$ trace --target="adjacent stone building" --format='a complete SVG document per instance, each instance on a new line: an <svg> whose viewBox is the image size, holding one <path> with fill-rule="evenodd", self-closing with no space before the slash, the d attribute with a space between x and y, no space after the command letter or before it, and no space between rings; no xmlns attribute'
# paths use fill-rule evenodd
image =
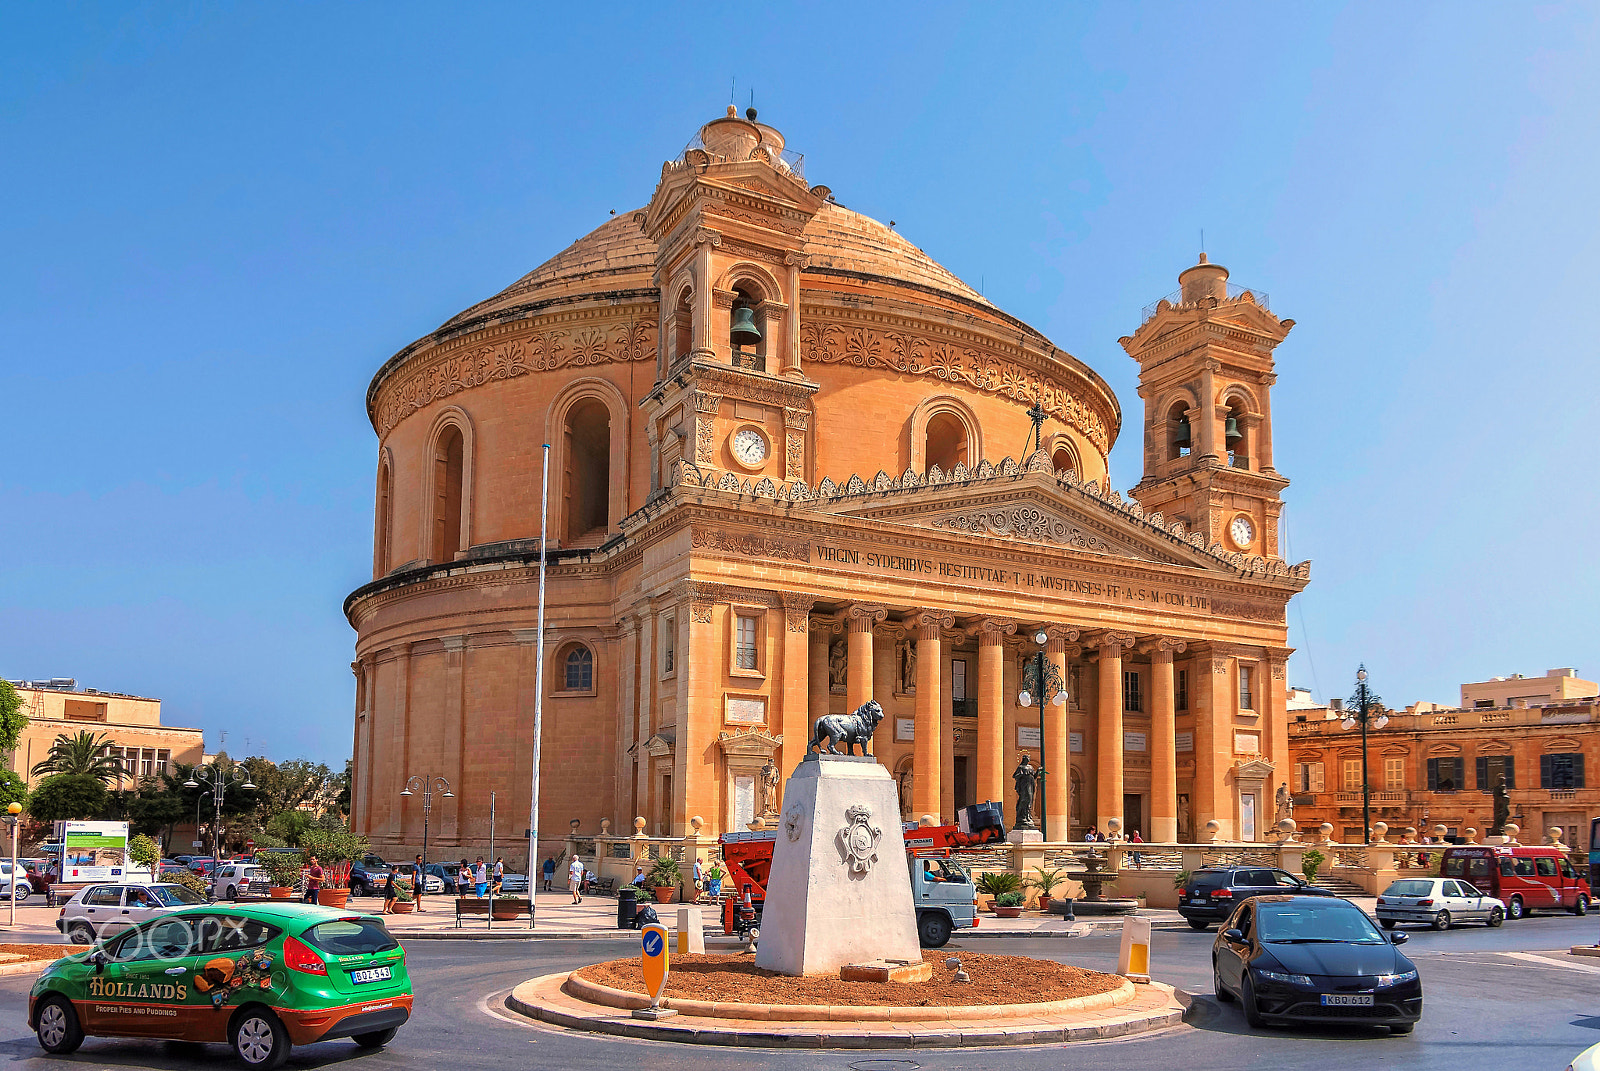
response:
<svg viewBox="0 0 1600 1071"><path fill-rule="evenodd" d="M373 378L366 403L378 440L373 581L348 596L344 609L357 633L354 824L382 850L408 856L422 842L422 800L399 795L409 775L445 775L455 794L434 800L430 838L448 854L487 848L489 791L503 816L526 807L535 689L544 692L542 829L555 844L570 822L681 835L699 815L708 834L744 827L765 804L763 768L789 773L805 751L814 718L877 699L886 713L872 747L897 780L905 818L998 798L1014 813L1013 769L1024 751L1048 770L1043 811L1052 840L1121 818L1151 840L1195 836L1213 818L1227 835L1258 836L1270 825L1273 784L1288 772L1285 605L1310 574L1279 556L1280 476L1271 455L1274 349L1294 325L1202 256L1120 343L1139 366L1145 476L1126 499L1108 486L1107 457L1122 423L1120 403L1095 371L972 290L891 229L839 205L771 126L729 113L665 166L647 206L615 217L508 288L396 353ZM535 667L541 444L551 443L549 605L543 680ZM1068 702L1018 704L1038 636ZM501 817L500 840L512 842L524 823Z"/></svg>
<svg viewBox="0 0 1600 1071"><path fill-rule="evenodd" d="M14 681L28 721L16 750L9 755L9 767L32 786L42 778L31 775L32 767L45 758L57 737L88 730L109 740L108 752L121 760L125 775L108 787L115 789L134 788L140 778L171 771L175 763L196 764L203 760L203 734L200 729L162 726L160 700L79 688L72 678L57 678L47 681Z"/></svg>

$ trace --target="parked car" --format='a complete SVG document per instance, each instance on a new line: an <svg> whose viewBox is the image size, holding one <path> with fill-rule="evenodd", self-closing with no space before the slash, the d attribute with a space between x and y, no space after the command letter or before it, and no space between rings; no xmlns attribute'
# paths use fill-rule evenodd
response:
<svg viewBox="0 0 1600 1071"><path fill-rule="evenodd" d="M425 866L425 871L429 878L425 890L426 894L455 893L457 884L455 877L455 871L438 863L430 863ZM436 888L434 878L439 880Z"/></svg>
<svg viewBox="0 0 1600 1071"><path fill-rule="evenodd" d="M23 868L29 884L33 892L37 894L46 892L49 884L48 872L50 863L49 859L35 858L19 859L19 865Z"/></svg>
<svg viewBox="0 0 1600 1071"><path fill-rule="evenodd" d="M386 881L389 864L377 855L368 853L360 860L353 863L349 880L349 885L352 896L372 895L380 891Z"/></svg>
<svg viewBox="0 0 1600 1071"><path fill-rule="evenodd" d="M160 1038L199 1043L230 1043L244 1065L265 1070L281 1066L293 1047L347 1036L363 1049L376 1049L390 1042L410 1015L413 997L403 949L379 920L311 906L261 904L190 908L148 921L87 954L59 958L44 970L30 991L27 1020L45 1051L63 1056L76 1050L86 1036Z"/></svg>
<svg viewBox="0 0 1600 1071"><path fill-rule="evenodd" d="M1384 929L1392 929L1401 922L1427 924L1444 931L1457 922L1482 921L1491 927L1500 927L1505 919L1504 905L1497 899L1485 895L1470 883L1459 879L1435 878L1408 878L1393 881L1376 900L1376 916Z"/></svg>
<svg viewBox="0 0 1600 1071"><path fill-rule="evenodd" d="M261 867L242 863L228 863L219 868L212 880L211 893L213 899L237 900L241 897L268 897L271 884L270 875Z"/></svg>
<svg viewBox="0 0 1600 1071"><path fill-rule="evenodd" d="M9 900L14 896L17 902L25 902L34 890L26 873L19 869L16 873L16 879L13 883L13 873L10 861L0 862L0 900Z"/></svg>
<svg viewBox="0 0 1600 1071"><path fill-rule="evenodd" d="M1334 891L1311 885L1281 869L1258 867L1206 867L1194 872L1180 890L1178 910L1194 930L1203 930L1229 916L1242 898L1269 892L1298 895L1335 896Z"/></svg>
<svg viewBox="0 0 1600 1071"><path fill-rule="evenodd" d="M1517 920L1540 909L1569 911L1579 916L1586 915L1592 901L1591 887L1575 870L1563 850L1554 846L1520 845L1465 845L1446 848L1441 856L1440 875L1447 878L1464 878L1503 903L1508 919Z"/></svg>
<svg viewBox="0 0 1600 1071"><path fill-rule="evenodd" d="M181 885L169 883L147 884L111 884L91 885L79 890L62 908L55 925L72 943L88 945L156 917L185 907L208 903L203 897Z"/></svg>
<svg viewBox="0 0 1600 1071"><path fill-rule="evenodd" d="M215 867L215 861L210 857L195 857L186 865L191 872L205 876L209 875Z"/></svg>
<svg viewBox="0 0 1600 1071"><path fill-rule="evenodd" d="M196 856L188 854L181 854L173 856L173 861L186 867Z"/></svg>
<svg viewBox="0 0 1600 1071"><path fill-rule="evenodd" d="M509 893L526 894L529 890L529 883L527 875L507 872L503 877L501 888L502 893Z"/></svg>
<svg viewBox="0 0 1600 1071"><path fill-rule="evenodd" d="M1249 1026L1258 1028L1270 1021L1315 1021L1388 1026L1394 1034L1410 1033L1422 1014L1422 986L1416 966L1395 947L1408 939L1406 931L1396 931L1387 939L1362 910L1342 898L1312 895L1264 895L1246 898L1227 919L1213 944L1214 988L1219 1002L1239 1001Z"/></svg>

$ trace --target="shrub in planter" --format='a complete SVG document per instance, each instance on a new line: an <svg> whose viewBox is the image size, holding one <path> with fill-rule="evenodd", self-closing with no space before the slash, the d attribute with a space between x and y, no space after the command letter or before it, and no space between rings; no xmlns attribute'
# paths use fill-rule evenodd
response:
<svg viewBox="0 0 1600 1071"><path fill-rule="evenodd" d="M668 903L682 879L681 869L676 861L666 855L656 859L652 868L646 876L646 886L653 889L658 903Z"/></svg>
<svg viewBox="0 0 1600 1071"><path fill-rule="evenodd" d="M1049 911L1053 889L1065 883L1067 879L1065 872L1059 869L1047 869L1035 866L1034 871L1037 876L1026 879L1024 885L1038 890L1039 896L1038 906L1041 911Z"/></svg>
<svg viewBox="0 0 1600 1071"><path fill-rule="evenodd" d="M994 911L997 917L1008 918L1015 918L1021 915L1025 900L1024 894L1019 891L1011 891L996 895Z"/></svg>
<svg viewBox="0 0 1600 1071"><path fill-rule="evenodd" d="M1016 874L1004 871L982 873L975 883L976 890L982 894L997 898L1005 894L1018 892L1022 886L1022 879Z"/></svg>
<svg viewBox="0 0 1600 1071"><path fill-rule="evenodd" d="M1317 873L1326 858L1324 854L1315 849L1310 849L1302 855L1302 872L1308 882L1314 882Z"/></svg>
<svg viewBox="0 0 1600 1071"><path fill-rule="evenodd" d="M293 887L302 874L302 859L296 854L272 852L257 857L257 865L268 872L272 882L271 893L274 899L285 898L292 894Z"/></svg>

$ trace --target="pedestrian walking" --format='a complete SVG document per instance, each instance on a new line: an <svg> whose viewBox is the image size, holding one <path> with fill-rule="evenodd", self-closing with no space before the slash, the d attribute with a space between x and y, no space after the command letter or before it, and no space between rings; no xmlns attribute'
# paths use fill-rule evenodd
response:
<svg viewBox="0 0 1600 1071"><path fill-rule="evenodd" d="M423 912L426 872L425 864L421 854L417 854L411 869L413 880L416 912Z"/></svg>
<svg viewBox="0 0 1600 1071"><path fill-rule="evenodd" d="M695 903L701 903L703 896L703 885L704 873L702 861L697 855L693 865L693 881L695 892Z"/></svg>
<svg viewBox="0 0 1600 1071"><path fill-rule="evenodd" d="M463 857L460 861L457 880L458 895L464 897L473 894L475 882L472 868L467 859Z"/></svg>
<svg viewBox="0 0 1600 1071"><path fill-rule="evenodd" d="M556 868L555 860L551 857L547 857L542 866L543 884L543 891L552 891L552 887L553 879Z"/></svg>
<svg viewBox="0 0 1600 1071"><path fill-rule="evenodd" d="M493 867L491 889L497 895L501 890L504 882L505 872L503 857L497 857Z"/></svg>
<svg viewBox="0 0 1600 1071"><path fill-rule="evenodd" d="M1141 852L1135 851L1132 854L1133 862L1136 869L1142 868ZM1130 843L1137 844L1143 843L1139 830L1135 829L1130 838Z"/></svg>
<svg viewBox="0 0 1600 1071"><path fill-rule="evenodd" d="M307 870L307 881L304 902L312 904L319 904L320 891L324 881L325 874L316 857L312 855L309 860L309 866Z"/></svg>
<svg viewBox="0 0 1600 1071"><path fill-rule="evenodd" d="M714 861L707 872L710 896L714 902L721 899L721 889L724 876L720 863Z"/></svg>
<svg viewBox="0 0 1600 1071"><path fill-rule="evenodd" d="M384 902L382 913L387 914L395 913L394 908L398 893L397 885L399 880L399 869L397 864L391 864L389 869L384 887Z"/></svg>
<svg viewBox="0 0 1600 1071"><path fill-rule="evenodd" d="M479 856L476 861L474 868L474 879L476 887L476 894L479 898L488 896L488 872L483 857Z"/></svg>
<svg viewBox="0 0 1600 1071"><path fill-rule="evenodd" d="M570 862L568 870L568 883L574 905L582 902L581 894L585 871L581 859L575 854Z"/></svg>

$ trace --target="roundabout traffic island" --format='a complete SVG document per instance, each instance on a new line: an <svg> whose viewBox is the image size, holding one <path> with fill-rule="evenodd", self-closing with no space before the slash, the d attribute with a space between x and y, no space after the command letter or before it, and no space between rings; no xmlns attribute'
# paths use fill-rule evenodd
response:
<svg viewBox="0 0 1600 1071"><path fill-rule="evenodd" d="M1180 1023L1187 1005L1171 987L1157 983L1137 985L1121 977L1031 957L965 954L958 961L932 960L928 980L917 982L846 981L836 976L791 976L759 968L749 955L673 955L669 994L659 1003L678 1014L660 1021L638 1020L631 1012L651 1006L639 960L613 960L524 982L506 998L508 1009L559 1027L660 1041L759 1047L851 1048L943 1047L1034 1044L1100 1039L1163 1028Z"/></svg>

